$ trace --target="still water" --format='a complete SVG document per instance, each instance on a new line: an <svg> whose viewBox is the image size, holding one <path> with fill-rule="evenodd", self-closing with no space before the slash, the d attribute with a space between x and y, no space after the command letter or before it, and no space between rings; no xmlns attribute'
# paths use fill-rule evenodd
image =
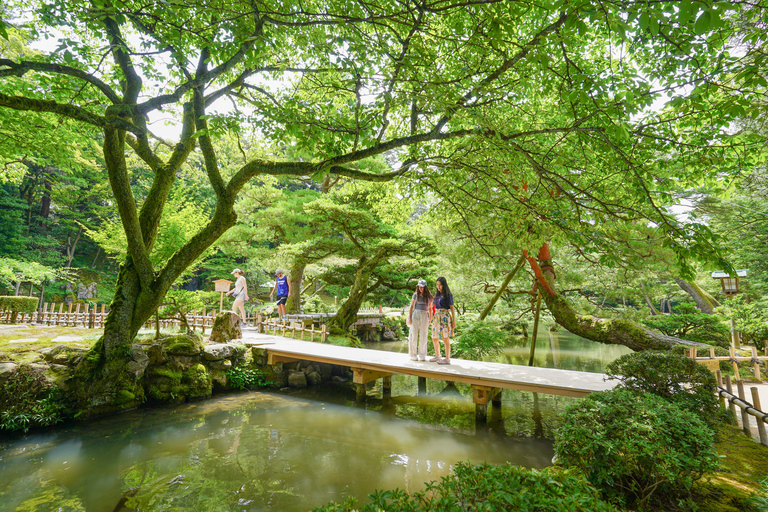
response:
<svg viewBox="0 0 768 512"><path fill-rule="evenodd" d="M0 440L0 511L162 511L307 511L317 506L351 497L363 500L374 490L399 488L414 491L424 489L424 483L445 476L457 461L500 463L509 461L522 466L540 468L549 465L552 457L552 430L558 426L559 413L575 399L505 390L501 410L493 410L488 427L476 428L470 388L429 380L426 394L418 395L415 377L392 376L392 399L385 399L375 384L369 391L369 402L363 407L354 406L354 392L344 385L331 385L299 391L247 392L188 404L135 411L79 425L63 426L47 433ZM603 370L600 362L620 356L602 353L603 347L584 340L593 353L581 346L579 340L566 341L559 337L557 351L547 337L539 355L544 360ZM518 363L518 349L512 347L500 359ZM386 348L400 351L406 343L393 341Z"/></svg>

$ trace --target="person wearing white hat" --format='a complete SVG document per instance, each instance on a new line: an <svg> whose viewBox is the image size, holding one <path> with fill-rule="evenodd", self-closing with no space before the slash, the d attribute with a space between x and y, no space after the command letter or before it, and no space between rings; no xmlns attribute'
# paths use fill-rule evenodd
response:
<svg viewBox="0 0 768 512"><path fill-rule="evenodd" d="M246 327L246 316L244 308L244 302L249 300L246 280L244 276L244 273L241 269L237 268L232 271L232 273L236 278L235 287L226 294L229 295L234 295L235 299L232 309L234 313L240 312L241 323L241 327Z"/></svg>
<svg viewBox="0 0 768 512"><path fill-rule="evenodd" d="M432 315L431 311L432 295L425 280L422 279L417 282L417 289L413 295L408 314L407 324L410 328L409 337L409 356L412 361L426 361L427 350L428 330L431 321Z"/></svg>

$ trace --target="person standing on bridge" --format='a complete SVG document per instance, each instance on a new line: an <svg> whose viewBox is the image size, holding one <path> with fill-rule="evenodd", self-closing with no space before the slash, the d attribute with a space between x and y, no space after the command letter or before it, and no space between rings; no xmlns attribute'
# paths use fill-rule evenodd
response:
<svg viewBox="0 0 768 512"><path fill-rule="evenodd" d="M407 324L410 328L409 337L409 352L410 360L414 361L418 360L422 361L426 361L427 350L428 328L432 319L431 306L433 297L429 289L425 280L422 279L417 282L417 289L413 295L407 319Z"/></svg>
<svg viewBox="0 0 768 512"><path fill-rule="evenodd" d="M438 277L436 285L437 290L433 300L435 312L431 322L432 328L432 338L436 356L430 359L431 362L436 362L443 365L450 364L450 338L453 334L456 326L456 320L453 297L448 286L445 277ZM445 357L441 357L440 352L440 339L444 341Z"/></svg>
<svg viewBox="0 0 768 512"><path fill-rule="evenodd" d="M284 275L282 270L278 269L276 272L276 280L272 291L270 294L270 300L271 300L276 291L277 300L276 304L278 307L279 317L282 321L286 315L286 302L291 290L290 280L288 276Z"/></svg>
<svg viewBox="0 0 768 512"><path fill-rule="evenodd" d="M244 308L244 302L249 300L246 280L244 276L244 272L238 268L237 268L232 271L232 273L236 278L235 287L225 295L233 295L235 299L232 309L232 311L236 313L239 311L241 319L241 327L246 327L246 316Z"/></svg>

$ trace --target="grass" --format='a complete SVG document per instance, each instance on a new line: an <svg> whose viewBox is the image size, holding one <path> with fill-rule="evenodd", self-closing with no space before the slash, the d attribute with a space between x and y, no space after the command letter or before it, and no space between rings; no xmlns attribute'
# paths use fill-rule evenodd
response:
<svg viewBox="0 0 768 512"><path fill-rule="evenodd" d="M71 327L35 326L23 324L9 325L0 326L0 360L21 363L33 363L42 357L38 351L44 348L55 346L60 344L80 348L90 348L104 332L100 330ZM52 341L59 336L79 336L84 340L69 342ZM13 340L33 338L37 341L14 343Z"/></svg>
<svg viewBox="0 0 768 512"><path fill-rule="evenodd" d="M768 477L768 448L756 442L736 426L722 423L718 426L716 449L720 456L721 470L705 478L705 483L696 487L695 493L700 510L710 512L760 512L766 510L756 503L753 495L762 496L762 500L768 500L767 489L760 484Z"/></svg>

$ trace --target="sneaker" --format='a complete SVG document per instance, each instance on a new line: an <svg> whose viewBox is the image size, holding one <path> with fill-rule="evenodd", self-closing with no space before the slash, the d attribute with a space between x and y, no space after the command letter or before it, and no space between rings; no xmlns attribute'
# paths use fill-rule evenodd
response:
<svg viewBox="0 0 768 512"><path fill-rule="evenodd" d="M451 364L449 359L447 358L443 358L438 361L437 360L437 364L442 365L449 365Z"/></svg>
<svg viewBox="0 0 768 512"><path fill-rule="evenodd" d="M426 356L419 356L418 360L421 361L426 361Z"/></svg>
<svg viewBox="0 0 768 512"><path fill-rule="evenodd" d="M241 328L247 327L247 324L244 322L241 323Z"/></svg>
<svg viewBox="0 0 768 512"><path fill-rule="evenodd" d="M412 361L416 361L418 360L417 357L415 357L411 356L410 359Z"/></svg>
<svg viewBox="0 0 768 512"><path fill-rule="evenodd" d="M442 358L441 356L436 356L434 357L429 359L430 362L437 362L443 359Z"/></svg>

